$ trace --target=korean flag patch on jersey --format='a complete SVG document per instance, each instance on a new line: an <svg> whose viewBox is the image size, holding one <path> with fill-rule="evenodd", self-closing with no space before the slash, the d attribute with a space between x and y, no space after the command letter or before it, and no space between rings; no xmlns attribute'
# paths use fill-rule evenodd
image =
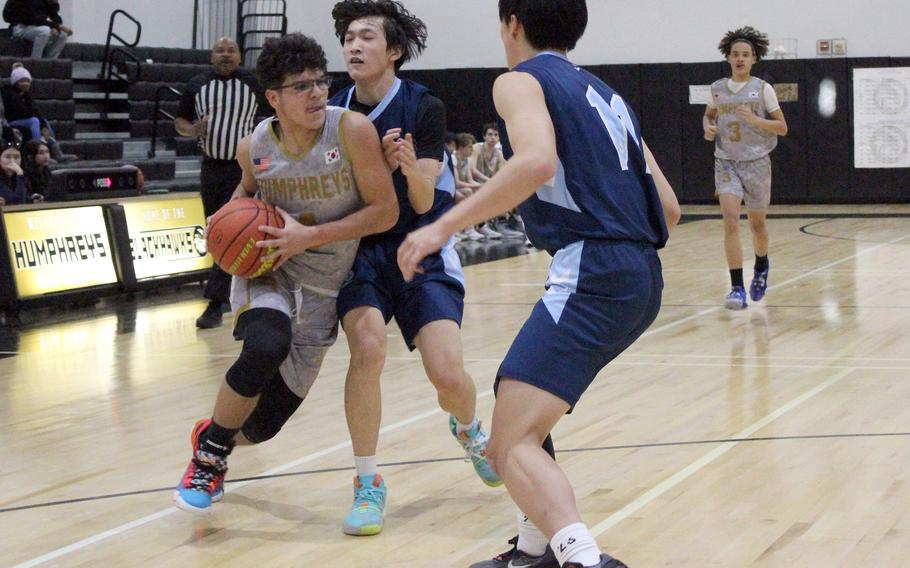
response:
<svg viewBox="0 0 910 568"><path fill-rule="evenodd" d="M757 92L750 92L748 95L750 99L758 99L759 97L759 93Z"/></svg>
<svg viewBox="0 0 910 568"><path fill-rule="evenodd" d="M340 160L341 156L339 148L337 146L332 149L324 153L326 164L332 164Z"/></svg>

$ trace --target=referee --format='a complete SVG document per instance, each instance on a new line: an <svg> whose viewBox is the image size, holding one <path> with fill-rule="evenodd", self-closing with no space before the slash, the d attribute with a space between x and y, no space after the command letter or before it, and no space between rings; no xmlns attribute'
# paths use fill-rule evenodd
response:
<svg viewBox="0 0 910 568"><path fill-rule="evenodd" d="M241 169L236 159L236 150L240 140L251 133L258 121L272 112L259 84L252 72L240 69L241 57L238 43L226 37L218 40L211 51L212 70L192 78L187 85L175 123L176 129L181 135L200 139L204 154L201 169L201 194L205 215L209 217L228 201L241 180ZM223 309L228 306L231 277L215 264L204 291L204 297L210 301L204 312L196 321L197 327L205 329L220 326Z"/></svg>

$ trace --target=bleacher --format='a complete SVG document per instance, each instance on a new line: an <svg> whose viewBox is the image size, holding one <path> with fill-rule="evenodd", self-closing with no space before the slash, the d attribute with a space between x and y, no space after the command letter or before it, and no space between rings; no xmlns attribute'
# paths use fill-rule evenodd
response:
<svg viewBox="0 0 910 568"><path fill-rule="evenodd" d="M0 81L7 81L14 62L22 62L33 77L32 96L38 109L53 127L63 152L79 155L79 161L68 163L66 167L87 167L132 164L143 170L147 189L198 190L201 151L195 139L178 137L172 121L162 116L157 121L157 140L154 158L150 156L154 119L155 96L160 86L166 85L182 92L190 78L210 69L210 51L204 50L136 46L130 50L141 63L137 77L134 68L130 74L134 81L129 84L117 81L108 83L109 94L105 103L105 81L99 79L105 50L102 44L68 43L59 60L31 59L29 44L12 40L8 29L0 30ZM178 96L168 92L161 97L160 108L173 116L179 105Z"/></svg>

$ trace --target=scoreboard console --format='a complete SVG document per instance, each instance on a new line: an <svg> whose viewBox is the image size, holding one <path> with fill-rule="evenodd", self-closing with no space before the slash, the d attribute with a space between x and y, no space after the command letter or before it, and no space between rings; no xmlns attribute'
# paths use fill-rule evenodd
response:
<svg viewBox="0 0 910 568"><path fill-rule="evenodd" d="M142 186L140 170L136 167L131 165L97 168L67 168L54 170L51 174L51 182L49 186L47 201L67 201L138 196Z"/></svg>

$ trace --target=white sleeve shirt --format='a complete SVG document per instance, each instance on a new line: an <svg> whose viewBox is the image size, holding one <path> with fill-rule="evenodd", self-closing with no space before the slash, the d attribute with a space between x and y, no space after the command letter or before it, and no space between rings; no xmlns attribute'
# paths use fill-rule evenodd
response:
<svg viewBox="0 0 910 568"><path fill-rule="evenodd" d="M780 110L780 106L778 98L772 85L766 82L763 91L763 100L766 110L769 114L774 112ZM731 79L728 79L728 88L735 93L740 91L748 82L736 82ZM717 108L712 96L708 103L708 108Z"/></svg>

